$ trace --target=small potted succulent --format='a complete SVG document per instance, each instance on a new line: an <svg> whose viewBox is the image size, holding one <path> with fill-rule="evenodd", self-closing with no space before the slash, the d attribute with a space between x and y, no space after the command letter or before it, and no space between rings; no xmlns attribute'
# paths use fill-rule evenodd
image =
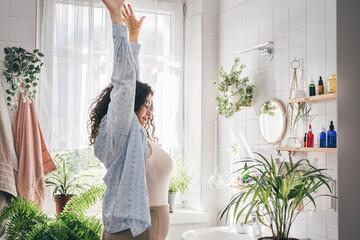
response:
<svg viewBox="0 0 360 240"><path fill-rule="evenodd" d="M251 105L251 100L252 100L255 87L250 81L248 77L240 78L241 73L245 67L242 63L240 66L240 58L235 58L234 64L231 69L230 73L227 73L224 71L222 66L220 67L219 74L223 81L213 83L218 87L218 96L216 97L217 103L217 109L219 113L227 118L231 117L236 112L240 111L242 107L246 107Z"/></svg>
<svg viewBox="0 0 360 240"><path fill-rule="evenodd" d="M257 154L259 159L253 158L249 158L239 161L248 163L249 179L248 188L235 194L221 212L220 218L226 217L226 220L231 212L237 224L242 214L245 214L245 223L252 214L256 214L256 219L271 230L272 236L259 238L259 240L289 240L294 238L289 237L291 228L295 220L308 204L312 204L316 210L315 199L322 196L335 197L328 194L317 194L321 187L325 187L332 193L330 183L335 181L324 172L328 169L319 169L312 165L308 160L304 159L294 163L289 155L289 162L283 161L278 164L272 158L269 160L260 154ZM240 168L233 173L241 173L245 168Z"/></svg>
<svg viewBox="0 0 360 240"><path fill-rule="evenodd" d="M175 166L170 180L169 187L168 197L169 207L169 211L173 213L176 192L180 192L183 198L187 194L190 188L190 185L193 178L192 174L190 174L188 168L185 164L181 159L178 159L175 164ZM185 199L182 200L183 206L184 207L185 207L186 201Z"/></svg>

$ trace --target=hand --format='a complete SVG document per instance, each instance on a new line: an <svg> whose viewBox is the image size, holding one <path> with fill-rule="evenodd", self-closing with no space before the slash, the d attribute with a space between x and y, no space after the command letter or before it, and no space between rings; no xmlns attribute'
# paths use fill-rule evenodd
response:
<svg viewBox="0 0 360 240"><path fill-rule="evenodd" d="M132 8L129 3L128 6L128 8L124 3L122 11L123 21L127 27L129 31L129 40L132 42L138 42L138 37L140 30L142 26L143 21L145 17L141 17L140 20L137 20L133 12Z"/></svg>
<svg viewBox="0 0 360 240"><path fill-rule="evenodd" d="M121 14L122 7L125 1L126 0L102 0L109 11L111 19L113 24L123 24L123 22Z"/></svg>

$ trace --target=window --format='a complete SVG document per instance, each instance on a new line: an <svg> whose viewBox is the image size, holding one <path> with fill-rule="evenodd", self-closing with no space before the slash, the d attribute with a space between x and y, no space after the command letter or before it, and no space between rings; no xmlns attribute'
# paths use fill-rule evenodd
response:
<svg viewBox="0 0 360 240"><path fill-rule="evenodd" d="M112 27L108 14L101 1L89 0L43 0L44 9L42 18L41 49L44 54L44 65L39 85L39 97L37 103L39 118L45 141L49 149L55 151L65 150L76 152L84 152L89 145L87 126L90 103L110 82L113 56ZM138 16L146 15L139 41L142 46L139 57L140 65L140 80L150 84L154 91L154 118L156 125L156 134L159 138L159 143L164 147L181 153L183 148L183 114L182 37L183 23L181 2L169 0L150 0L134 3L134 10ZM71 164L81 165L84 157L80 157Z"/></svg>

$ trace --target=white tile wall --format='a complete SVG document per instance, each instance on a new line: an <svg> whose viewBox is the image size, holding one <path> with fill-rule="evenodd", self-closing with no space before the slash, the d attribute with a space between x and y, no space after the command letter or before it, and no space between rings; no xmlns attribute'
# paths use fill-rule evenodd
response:
<svg viewBox="0 0 360 240"><path fill-rule="evenodd" d="M268 93L285 104L289 96L290 84L294 73L290 67L290 62L295 57L301 59L301 68L296 71L300 88L307 89L311 75L317 85L319 76L323 77L325 88L329 74L336 73L336 0L249 0L244 3L241 1L233 2L233 8L246 17L244 26L243 20L235 26L236 30L231 37L231 22L232 18L230 14L231 5L227 2L220 1L219 24L219 66L229 69L233 62L234 50L239 51L265 41L274 40L274 58L272 62L266 62L260 53L250 52L241 57L241 61L249 67L245 72L255 82L260 81L257 89L263 91L263 85L272 85L272 89L258 98L260 105ZM337 212L328 210L329 200L319 200L317 211L310 213L304 212L295 223L293 229L294 236L305 236L314 239L338 239ZM246 142L253 151L259 151L267 155L276 153L275 146L266 144L260 135L257 122L258 118L255 109L249 108L238 115L238 133L244 134ZM330 120L334 121L336 131L337 115L337 107L336 100L309 104L313 109L310 115L314 117L312 123L316 141L323 125L328 131ZM219 124L219 147L220 171L229 173L231 166L229 159L228 147L232 145L235 141L228 124ZM302 157L308 158L316 165L333 169L328 173L336 179L337 175L337 154L309 153L299 153L295 155L295 160ZM231 193L225 189L220 192L228 197L220 196L218 200L218 209L222 208L227 202ZM300 128L302 138L307 124ZM285 135L288 135L288 128Z"/></svg>

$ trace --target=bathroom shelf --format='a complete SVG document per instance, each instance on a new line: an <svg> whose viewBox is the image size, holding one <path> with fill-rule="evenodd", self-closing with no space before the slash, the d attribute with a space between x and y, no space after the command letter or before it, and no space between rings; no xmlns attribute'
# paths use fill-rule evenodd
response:
<svg viewBox="0 0 360 240"><path fill-rule="evenodd" d="M287 147L277 147L276 150L279 151L297 152L324 152L335 153L337 152L337 148L327 148L309 147L303 147L299 148Z"/></svg>
<svg viewBox="0 0 360 240"><path fill-rule="evenodd" d="M243 184L239 185L240 184L230 184L229 187L231 188L235 188L240 190L241 191L247 190L251 188L247 185Z"/></svg>
<svg viewBox="0 0 360 240"><path fill-rule="evenodd" d="M315 95L317 96L306 97L290 99L289 98L288 103L296 103L311 102L320 101L336 99L337 97L337 93L329 93L331 94Z"/></svg>

